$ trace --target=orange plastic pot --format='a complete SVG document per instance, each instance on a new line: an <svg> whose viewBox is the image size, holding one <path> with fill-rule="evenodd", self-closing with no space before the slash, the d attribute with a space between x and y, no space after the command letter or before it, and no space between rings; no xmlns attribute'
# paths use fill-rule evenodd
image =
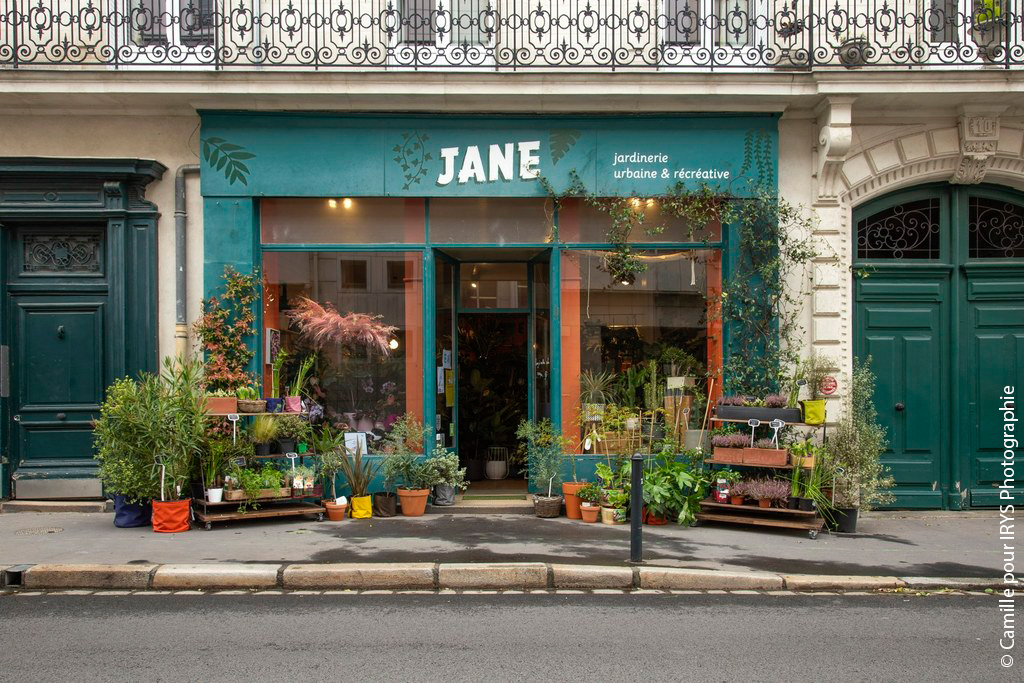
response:
<svg viewBox="0 0 1024 683"><path fill-rule="evenodd" d="M323 503L327 512L328 521L342 521L345 519L348 506L347 504L338 504L326 501Z"/></svg>
<svg viewBox="0 0 1024 683"><path fill-rule="evenodd" d="M566 510L566 516L570 519L581 519L581 501L577 495L575 495L577 491L585 485L585 483L579 482L564 482L562 488Z"/></svg>
<svg viewBox="0 0 1024 683"><path fill-rule="evenodd" d="M643 523L650 525L664 525L668 522L667 518L663 517L659 517L652 514L647 511L646 506L643 509Z"/></svg>
<svg viewBox="0 0 1024 683"><path fill-rule="evenodd" d="M429 489L405 489L399 488L397 492L400 504L401 511L403 516L422 516L425 511Z"/></svg>
<svg viewBox="0 0 1024 683"><path fill-rule="evenodd" d="M188 531L190 527L190 509L191 499L176 501L152 501L152 527L154 532L165 533L175 533Z"/></svg>

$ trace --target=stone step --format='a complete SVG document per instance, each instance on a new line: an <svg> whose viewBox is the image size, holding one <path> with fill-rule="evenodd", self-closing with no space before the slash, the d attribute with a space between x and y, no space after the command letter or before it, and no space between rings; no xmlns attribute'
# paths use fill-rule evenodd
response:
<svg viewBox="0 0 1024 683"><path fill-rule="evenodd" d="M113 511L112 501L98 500L77 500L57 501L35 500L13 500L0 503L0 513L31 512L62 512L103 513Z"/></svg>

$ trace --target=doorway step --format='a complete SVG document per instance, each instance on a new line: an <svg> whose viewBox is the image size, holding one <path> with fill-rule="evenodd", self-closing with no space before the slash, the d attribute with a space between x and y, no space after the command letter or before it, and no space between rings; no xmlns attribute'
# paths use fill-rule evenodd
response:
<svg viewBox="0 0 1024 683"><path fill-rule="evenodd" d="M428 512L440 514L533 514L533 503L524 480L502 480L492 481L472 482L467 490L457 495L455 506L428 506Z"/></svg>

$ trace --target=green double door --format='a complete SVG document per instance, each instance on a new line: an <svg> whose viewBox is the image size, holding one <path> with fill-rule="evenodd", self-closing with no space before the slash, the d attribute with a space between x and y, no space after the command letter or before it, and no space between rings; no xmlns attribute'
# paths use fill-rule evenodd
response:
<svg viewBox="0 0 1024 683"><path fill-rule="evenodd" d="M861 358L870 357L877 377L876 402L881 422L888 430L889 449L883 458L897 481L895 508L953 508L998 506L1003 470L1003 405L1007 387L1024 394L1024 196L991 187L967 188L948 186L929 186L891 195L855 211L855 298L854 353ZM1020 487L1013 492L1022 501Z"/></svg>

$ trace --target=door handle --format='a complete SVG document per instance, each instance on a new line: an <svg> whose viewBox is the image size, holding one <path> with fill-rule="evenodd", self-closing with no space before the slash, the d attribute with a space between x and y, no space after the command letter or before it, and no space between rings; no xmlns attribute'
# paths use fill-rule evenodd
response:
<svg viewBox="0 0 1024 683"><path fill-rule="evenodd" d="M60 412L56 414L56 419L59 420L66 420L66 413Z"/></svg>
<svg viewBox="0 0 1024 683"><path fill-rule="evenodd" d="M65 329L64 325L58 325L57 330L57 338L60 339L64 339L65 337Z"/></svg>
<svg viewBox="0 0 1024 683"><path fill-rule="evenodd" d="M897 412L900 412L904 411L905 407L904 403L900 402L897 402L894 407Z"/></svg>
<svg viewBox="0 0 1024 683"><path fill-rule="evenodd" d="M21 416L19 415L14 415L12 419L13 419L14 422L20 422L21 420Z"/></svg>

